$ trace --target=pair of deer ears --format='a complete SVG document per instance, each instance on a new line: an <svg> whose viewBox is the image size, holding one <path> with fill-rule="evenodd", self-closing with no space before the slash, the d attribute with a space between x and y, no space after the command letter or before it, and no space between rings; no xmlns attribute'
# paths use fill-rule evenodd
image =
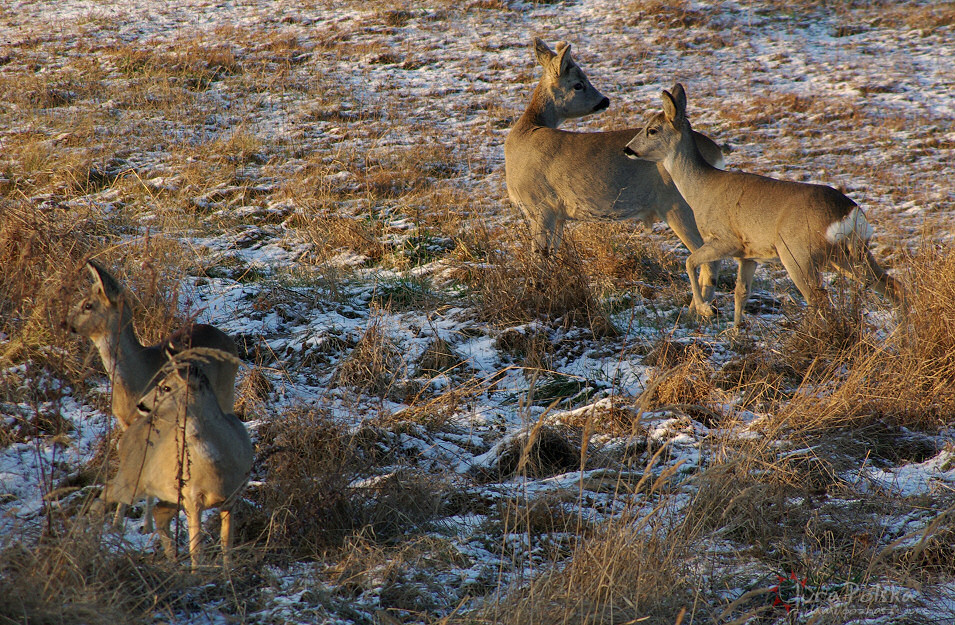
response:
<svg viewBox="0 0 955 625"><path fill-rule="evenodd" d="M123 287L107 270L94 260L91 259L87 261L86 265L92 276L94 281L94 289L98 291L108 300L115 305L123 294Z"/></svg>
<svg viewBox="0 0 955 625"><path fill-rule="evenodd" d="M537 60L540 65L554 73L555 76L559 76L567 72L572 64L572 60L570 52L571 48L570 44L561 42L557 44L557 52L551 50L543 40L535 37L533 43L535 55Z"/></svg>

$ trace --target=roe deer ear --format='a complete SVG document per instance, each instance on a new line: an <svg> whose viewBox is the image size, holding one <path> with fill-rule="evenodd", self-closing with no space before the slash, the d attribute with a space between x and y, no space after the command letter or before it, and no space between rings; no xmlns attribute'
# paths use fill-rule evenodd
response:
<svg viewBox="0 0 955 625"><path fill-rule="evenodd" d="M685 116L687 101L685 89L681 83L675 83L670 92L673 97L679 113Z"/></svg>
<svg viewBox="0 0 955 625"><path fill-rule="evenodd" d="M679 106L679 102L669 91L663 91L661 95L663 103L663 109L665 120L675 127L679 127L683 120L685 115L685 100L682 110Z"/></svg>
<svg viewBox="0 0 955 625"><path fill-rule="evenodd" d="M536 59L538 63L544 67L547 67L551 61L555 56L555 54L542 39L535 37L533 41L533 46Z"/></svg>
<svg viewBox="0 0 955 625"><path fill-rule="evenodd" d="M569 70L573 63L570 53L571 49L570 43L566 45L558 50L555 61L554 61L552 66L555 67L555 72L556 76L560 76L564 74Z"/></svg>
<svg viewBox="0 0 955 625"><path fill-rule="evenodd" d="M123 288L108 271L92 259L87 261L87 266L94 279L94 287L98 290L113 304L117 303L123 292Z"/></svg>

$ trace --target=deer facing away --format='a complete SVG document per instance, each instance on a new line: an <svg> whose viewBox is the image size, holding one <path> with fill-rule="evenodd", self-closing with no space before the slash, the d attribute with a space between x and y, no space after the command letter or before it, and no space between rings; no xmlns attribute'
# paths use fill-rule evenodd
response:
<svg viewBox="0 0 955 625"><path fill-rule="evenodd" d="M192 348L207 348L222 351L225 357L218 359L210 359L202 366L211 383L222 410L228 413L233 411L235 382L238 365L236 346L230 337L213 326L195 324L181 330L157 345L142 346L133 329L132 311L124 287L105 269L92 259L86 265L94 280L88 294L71 309L67 321L70 330L90 339L96 347L112 384L112 396L111 409L121 429L126 430L137 417L136 406L142 396L155 385L161 368L168 362L167 346L179 351ZM152 531L148 500L144 530ZM118 525L123 511L121 506L113 522Z"/></svg>
<svg viewBox="0 0 955 625"><path fill-rule="evenodd" d="M686 95L682 85L676 84L670 92L662 91L663 112L653 115L624 150L629 157L661 163L671 175L677 187L692 208L705 243L691 253L685 264L693 292L692 310L706 318L715 314L694 280L696 269L703 264L730 257L737 259L738 271L735 292L734 327L738 328L742 319L743 307L749 295L757 261L778 258L809 305L818 306L827 300L820 283L820 271L829 267L873 286L898 306L903 300L903 289L874 259L867 245L874 231L860 208L849 198L829 186L785 181L749 173L717 170L705 159L696 146L686 114Z"/></svg>
<svg viewBox="0 0 955 625"><path fill-rule="evenodd" d="M505 145L505 167L507 190L511 200L522 212L529 223L534 250L546 254L560 245L566 220L640 220L647 224L663 219L691 252L703 244L691 210L678 191L666 170L659 163L627 159L622 151L637 129L582 133L557 130L565 119L581 117L607 109L610 103L592 84L572 58L570 45L558 45L555 53L540 38L534 38L534 51L537 62L543 67L542 76L525 111L509 132ZM694 140L709 163L721 167L723 162L719 147L704 135L693 133ZM700 281L708 300L712 295L719 263L714 263L701 272Z"/></svg>
<svg viewBox="0 0 955 625"><path fill-rule="evenodd" d="M224 413L208 379L199 366L183 361L191 352L185 352L164 368L169 371L143 398L137 409L139 414L119 440L119 468L115 477L107 483L102 496L106 502L133 503L144 496L155 496L159 501L153 511L164 550L170 559L175 559L175 549L170 530L170 522L181 507L186 510L191 566L194 571L199 565L201 514L204 509L219 507L221 520L221 543L224 567L228 569L231 544L231 506L248 480L253 458L253 446L244 424L233 413Z"/></svg>

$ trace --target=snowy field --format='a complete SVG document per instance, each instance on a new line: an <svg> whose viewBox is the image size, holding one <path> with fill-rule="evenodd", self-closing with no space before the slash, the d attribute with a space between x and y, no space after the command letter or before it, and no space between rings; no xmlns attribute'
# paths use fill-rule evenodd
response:
<svg viewBox="0 0 955 625"><path fill-rule="evenodd" d="M530 39L571 42L574 58L611 102L610 110L564 127L589 131L634 127L660 106L659 92L678 81L686 85L693 126L722 145L728 167L841 188L864 208L875 229L873 252L888 269L911 284L927 284L918 271L946 260L955 214L955 4L935 2L476 0L421 2L12 0L0 7L0 252L7 273L0 296L0 550L0 622L105 622L125 613L134 622L233 623L955 623L955 455L951 363L941 351L938 379L913 395L865 392L893 357L904 325L881 298L833 280L835 307L847 309L848 331L806 329L801 298L780 266L760 266L745 336L730 336L734 268L724 262L716 323L700 325L688 316L684 249L664 224L582 224L569 228L567 251L541 270L528 252L525 225L505 194L503 143L538 80ZM91 344L58 326L90 284L82 261L94 255L135 291L137 329L151 343L186 318L216 324L240 343L239 412L257 444L252 481L238 509L237 565L226 578L214 566L195 574L165 562L134 508L121 532L110 532L81 513L114 460L108 379ZM593 311L562 304L553 286L578 288ZM84 557L127 572L110 578L79 565ZM918 302L944 301L953 291L942 283ZM41 273L34 289L11 285ZM949 306L922 316L947 319Z"/></svg>

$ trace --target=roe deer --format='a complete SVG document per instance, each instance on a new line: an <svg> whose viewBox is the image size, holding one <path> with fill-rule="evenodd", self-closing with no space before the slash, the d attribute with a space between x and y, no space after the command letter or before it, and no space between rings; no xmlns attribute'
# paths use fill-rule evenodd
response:
<svg viewBox="0 0 955 625"><path fill-rule="evenodd" d="M534 250L546 254L560 245L564 225L567 220L641 220L648 225L659 219L665 221L691 252L703 244L692 212L661 165L647 161L634 161L626 158L622 151L637 129L585 133L564 131L556 129L566 119L582 117L609 108L609 100L593 87L584 73L571 57L571 45L561 44L554 53L540 38L534 38L534 52L543 72L526 110L511 129L505 143L505 168L507 189L511 201L520 208L529 224ZM695 141L709 162L722 167L721 149L706 136L694 132ZM701 273L701 283L708 298L712 295L719 263L714 263Z"/></svg>
<svg viewBox="0 0 955 625"><path fill-rule="evenodd" d="M181 360L189 354L188 350L164 368L171 371L144 395L137 408L139 414L119 440L119 468L116 476L107 483L102 496L105 501L129 504L144 496L155 496L159 501L153 512L164 550L170 559L175 559L175 549L170 530L170 522L182 506L187 514L191 568L195 571L199 563L201 514L204 509L219 506L221 519L221 544L224 568L228 569L231 543L231 505L248 480L253 460L253 445L244 424L232 413L224 413L208 379L201 368Z"/></svg>
<svg viewBox="0 0 955 625"><path fill-rule="evenodd" d="M238 367L237 350L233 340L214 326L195 324L181 330L157 345L143 346L138 339L133 328L131 307L128 303L125 290L114 277L95 261L89 260L86 265L93 277L93 284L88 295L74 306L66 322L71 331L89 338L97 348L112 385L111 409L122 430L128 429L137 416L136 403L155 384L159 370L168 362L166 347L171 346L178 350L203 347L223 351L223 358L207 362L203 367L224 412L233 412L235 379ZM146 531L152 531L147 500ZM123 511L120 507L113 523L118 525Z"/></svg>
<svg viewBox="0 0 955 625"><path fill-rule="evenodd" d="M128 303L125 290L117 280L95 261L89 259L87 266L94 280L88 295L72 308L67 323L70 331L88 337L96 346L113 387L111 408L122 429L127 429L136 416L136 406L141 396L155 384L156 374L168 360L165 347L170 345L179 350L202 347L220 350L226 353L227 358L202 365L224 412L233 412L235 379L238 367L236 345L229 336L213 326L202 324L193 324L172 335L160 344L144 347L138 339L133 328L131 307Z"/></svg>
<svg viewBox="0 0 955 625"><path fill-rule="evenodd" d="M713 316L713 309L702 295L694 278L697 266L733 256L739 264L735 292L734 328L739 328L745 302L749 296L757 261L778 258L809 305L818 306L825 302L825 293L820 284L820 272L828 266L873 286L898 306L903 302L903 289L874 259L868 246L873 230L861 209L849 198L829 186L785 181L749 173L718 170L707 162L692 139L692 130L686 115L686 96L682 84L676 84L670 92L662 91L663 112L654 114L624 149L629 157L662 163L693 210L705 244L690 254L685 264L693 292L693 309L703 317Z"/></svg>

